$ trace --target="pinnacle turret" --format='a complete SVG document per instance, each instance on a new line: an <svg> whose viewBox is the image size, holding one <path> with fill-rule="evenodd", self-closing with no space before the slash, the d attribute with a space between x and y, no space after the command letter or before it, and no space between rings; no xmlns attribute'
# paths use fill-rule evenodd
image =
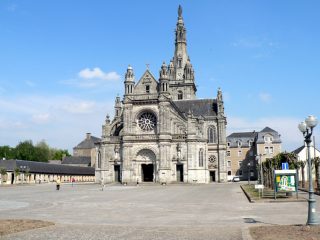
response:
<svg viewBox="0 0 320 240"><path fill-rule="evenodd" d="M117 96L115 100L115 108L114 106L115 110L115 118L120 116L121 114L121 112L122 104L119 96Z"/></svg>
<svg viewBox="0 0 320 240"><path fill-rule="evenodd" d="M125 77L125 82L124 80L125 88L125 95L130 94L134 93L133 92L133 89L135 84L134 79L135 81L134 76L133 68L129 65L126 72Z"/></svg>
<svg viewBox="0 0 320 240"><path fill-rule="evenodd" d="M168 68L165 62L164 61L161 67L160 74L160 91L163 93L167 92L169 87L169 83Z"/></svg>

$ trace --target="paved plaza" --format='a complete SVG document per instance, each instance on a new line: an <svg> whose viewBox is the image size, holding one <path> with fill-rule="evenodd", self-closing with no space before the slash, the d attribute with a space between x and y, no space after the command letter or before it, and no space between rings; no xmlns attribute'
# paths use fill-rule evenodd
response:
<svg viewBox="0 0 320 240"><path fill-rule="evenodd" d="M107 185L103 192L99 185L92 184L82 185L62 185L61 191L55 191L55 184L47 184L24 186L0 187L0 219L33 219L51 221L57 225L48 228L32 230L6 236L2 239L140 239L236 239L251 239L247 237L248 227L264 224L305 224L307 216L307 202L265 203L249 203L242 191L239 183L228 183L224 184L188 185L171 185L163 186L150 184L138 186ZM319 197L317 197L317 209L320 210ZM305 193L300 194L307 197Z"/></svg>

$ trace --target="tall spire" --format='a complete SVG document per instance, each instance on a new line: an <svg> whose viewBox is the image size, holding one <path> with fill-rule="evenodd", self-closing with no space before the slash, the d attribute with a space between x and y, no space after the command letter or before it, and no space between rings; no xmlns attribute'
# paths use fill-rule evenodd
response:
<svg viewBox="0 0 320 240"><path fill-rule="evenodd" d="M181 18L182 16L182 9L181 5L179 5L178 10L178 17Z"/></svg>
<svg viewBox="0 0 320 240"><path fill-rule="evenodd" d="M195 83L194 71L187 52L186 30L182 14L182 8L179 4L178 11L178 15L175 32L175 49L173 58L170 62L168 67L167 73L169 85L169 91L168 91L171 95L173 100L192 99L196 99L196 91L197 91Z"/></svg>
<svg viewBox="0 0 320 240"><path fill-rule="evenodd" d="M175 75L176 80L182 80L183 72L183 70L188 58L186 47L187 43L186 42L186 30L184 26L184 23L182 15L182 9L181 5L179 5L178 12L178 20L176 25L175 36L175 49L174 60L174 64L176 71L176 77Z"/></svg>

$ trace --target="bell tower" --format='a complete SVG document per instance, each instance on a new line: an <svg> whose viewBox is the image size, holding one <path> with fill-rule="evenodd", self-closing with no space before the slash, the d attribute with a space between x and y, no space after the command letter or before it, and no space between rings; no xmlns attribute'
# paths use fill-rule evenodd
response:
<svg viewBox="0 0 320 240"><path fill-rule="evenodd" d="M184 25L184 21L182 15L182 8L179 4L178 13L178 18L175 31L175 47L174 56L168 67L168 73L170 80L170 92L174 100L179 100L196 99L196 87L194 81L194 71L191 64L190 59L187 53L186 29Z"/></svg>

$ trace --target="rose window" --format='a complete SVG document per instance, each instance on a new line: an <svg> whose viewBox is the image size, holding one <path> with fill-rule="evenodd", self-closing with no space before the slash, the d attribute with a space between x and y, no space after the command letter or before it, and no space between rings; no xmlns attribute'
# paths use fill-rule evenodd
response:
<svg viewBox="0 0 320 240"><path fill-rule="evenodd" d="M156 125L156 118L154 114L149 112L144 112L146 113L142 113L138 119L138 124L140 128L144 131L150 131L154 129Z"/></svg>

